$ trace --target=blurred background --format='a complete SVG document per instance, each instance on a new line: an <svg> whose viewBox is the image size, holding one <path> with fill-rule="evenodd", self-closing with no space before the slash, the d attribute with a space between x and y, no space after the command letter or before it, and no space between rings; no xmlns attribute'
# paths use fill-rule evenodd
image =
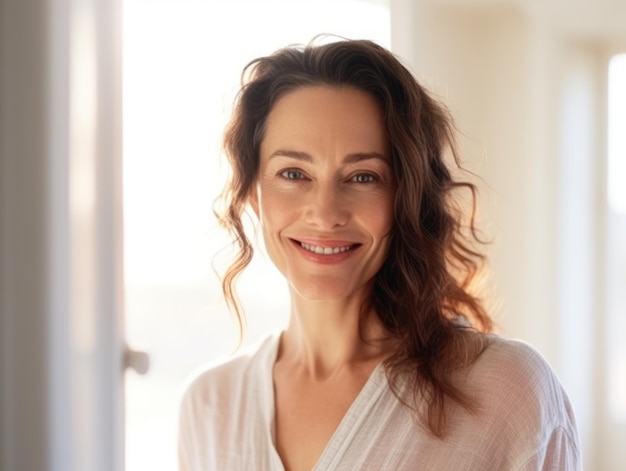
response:
<svg viewBox="0 0 626 471"><path fill-rule="evenodd" d="M291 43L306 43L319 32L373 40L397 53L417 78L449 106L456 120L465 167L479 176L481 228L491 238L489 294L500 333L529 342L549 360L567 390L576 412L586 470L626 470L626 215L626 1L620 0L248 0L0 0L0 471L108 471L175 470L178 401L186 379L201 366L233 353L238 337L237 327L223 303L213 265L222 266L228 239L215 224L211 208L226 174L219 141L245 63ZM288 307L286 286L261 251L238 285L248 322L244 344L284 325Z"/></svg>

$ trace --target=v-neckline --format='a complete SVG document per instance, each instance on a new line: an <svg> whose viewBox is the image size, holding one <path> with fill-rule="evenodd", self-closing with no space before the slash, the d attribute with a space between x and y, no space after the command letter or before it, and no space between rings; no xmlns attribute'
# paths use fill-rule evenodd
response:
<svg viewBox="0 0 626 471"><path fill-rule="evenodd" d="M366 408L369 402L376 399L380 393L384 377L382 373L384 369L382 360L375 366L362 387L337 426L321 453L311 471L330 469L329 465L336 459L342 448L348 446L348 440L342 439L357 431L355 425L358 418L363 416L360 411ZM280 465L280 471L286 471L276 445L276 436L275 425L276 415L275 392L273 374L274 366L277 359L282 332L275 335L274 350L270 356L272 360L270 364L268 375L266 379L266 390L269 401L266 408L269 412L267 427L272 450L276 463ZM335 449L336 453L331 453L331 449Z"/></svg>

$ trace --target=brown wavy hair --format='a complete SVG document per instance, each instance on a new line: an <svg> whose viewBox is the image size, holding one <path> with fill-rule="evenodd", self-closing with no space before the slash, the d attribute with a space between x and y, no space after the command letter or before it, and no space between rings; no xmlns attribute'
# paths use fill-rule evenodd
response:
<svg viewBox="0 0 626 471"><path fill-rule="evenodd" d="M245 320L234 290L235 280L252 258L253 250L242 220L259 169L260 149L269 112L280 97L299 88L317 85L357 88L377 98L383 106L386 132L392 148L391 162L397 184L394 206L395 224L392 231L388 257L375 277L370 303L390 335L398 341L399 348L385 362L388 380L394 394L417 415L434 436L444 437L446 426L446 397L473 411L474 406L470 396L453 380L455 371L471 364L484 348L484 337L476 333L492 331L492 322L474 289L486 259L477 248L482 243L475 227L476 188L472 183L454 180L450 167L461 168L454 140L454 128L447 110L423 88L393 54L373 42L362 40L342 40L328 44L289 47L253 61L246 66L242 75L242 86L235 102L234 111L224 137L224 148L233 172L222 194L224 210L217 213L220 222L232 233L237 250L237 257L222 278L224 295L242 327ZM470 197L469 211L463 204L459 190L466 190ZM402 394L400 384L408 384L411 393L408 399Z"/></svg>

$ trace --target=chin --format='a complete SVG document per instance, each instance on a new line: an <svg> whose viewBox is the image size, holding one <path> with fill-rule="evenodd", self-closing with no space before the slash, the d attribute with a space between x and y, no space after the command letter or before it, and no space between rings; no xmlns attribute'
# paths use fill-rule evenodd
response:
<svg viewBox="0 0 626 471"><path fill-rule="evenodd" d="M312 301L327 302L335 302L354 298L359 290L354 286L348 286L335 278L334 280L313 280L303 283L292 283L292 289L295 294L304 299Z"/></svg>

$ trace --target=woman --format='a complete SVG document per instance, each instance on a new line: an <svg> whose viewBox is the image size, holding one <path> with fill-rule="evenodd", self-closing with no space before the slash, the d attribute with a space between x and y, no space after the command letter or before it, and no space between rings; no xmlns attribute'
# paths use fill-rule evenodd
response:
<svg viewBox="0 0 626 471"><path fill-rule="evenodd" d="M451 122L443 108L417 82L391 53L369 41L341 41L331 44L284 49L249 63L224 144L234 173L224 194L227 206L220 221L233 233L240 252L223 279L224 294L241 321L242 314L233 290L234 280L250 261L253 249L241 223L244 210L249 206L257 217L267 252L289 284L292 310L286 329L197 376L188 387L181 408L180 461L182 470L497 470L580 469L579 445L572 412L567 398L553 372L539 354L526 345L489 334L493 323L473 290L483 262L471 213L467 224L457 201L459 189L475 194L473 185L454 180L446 162L448 154L456 165Z"/></svg>

